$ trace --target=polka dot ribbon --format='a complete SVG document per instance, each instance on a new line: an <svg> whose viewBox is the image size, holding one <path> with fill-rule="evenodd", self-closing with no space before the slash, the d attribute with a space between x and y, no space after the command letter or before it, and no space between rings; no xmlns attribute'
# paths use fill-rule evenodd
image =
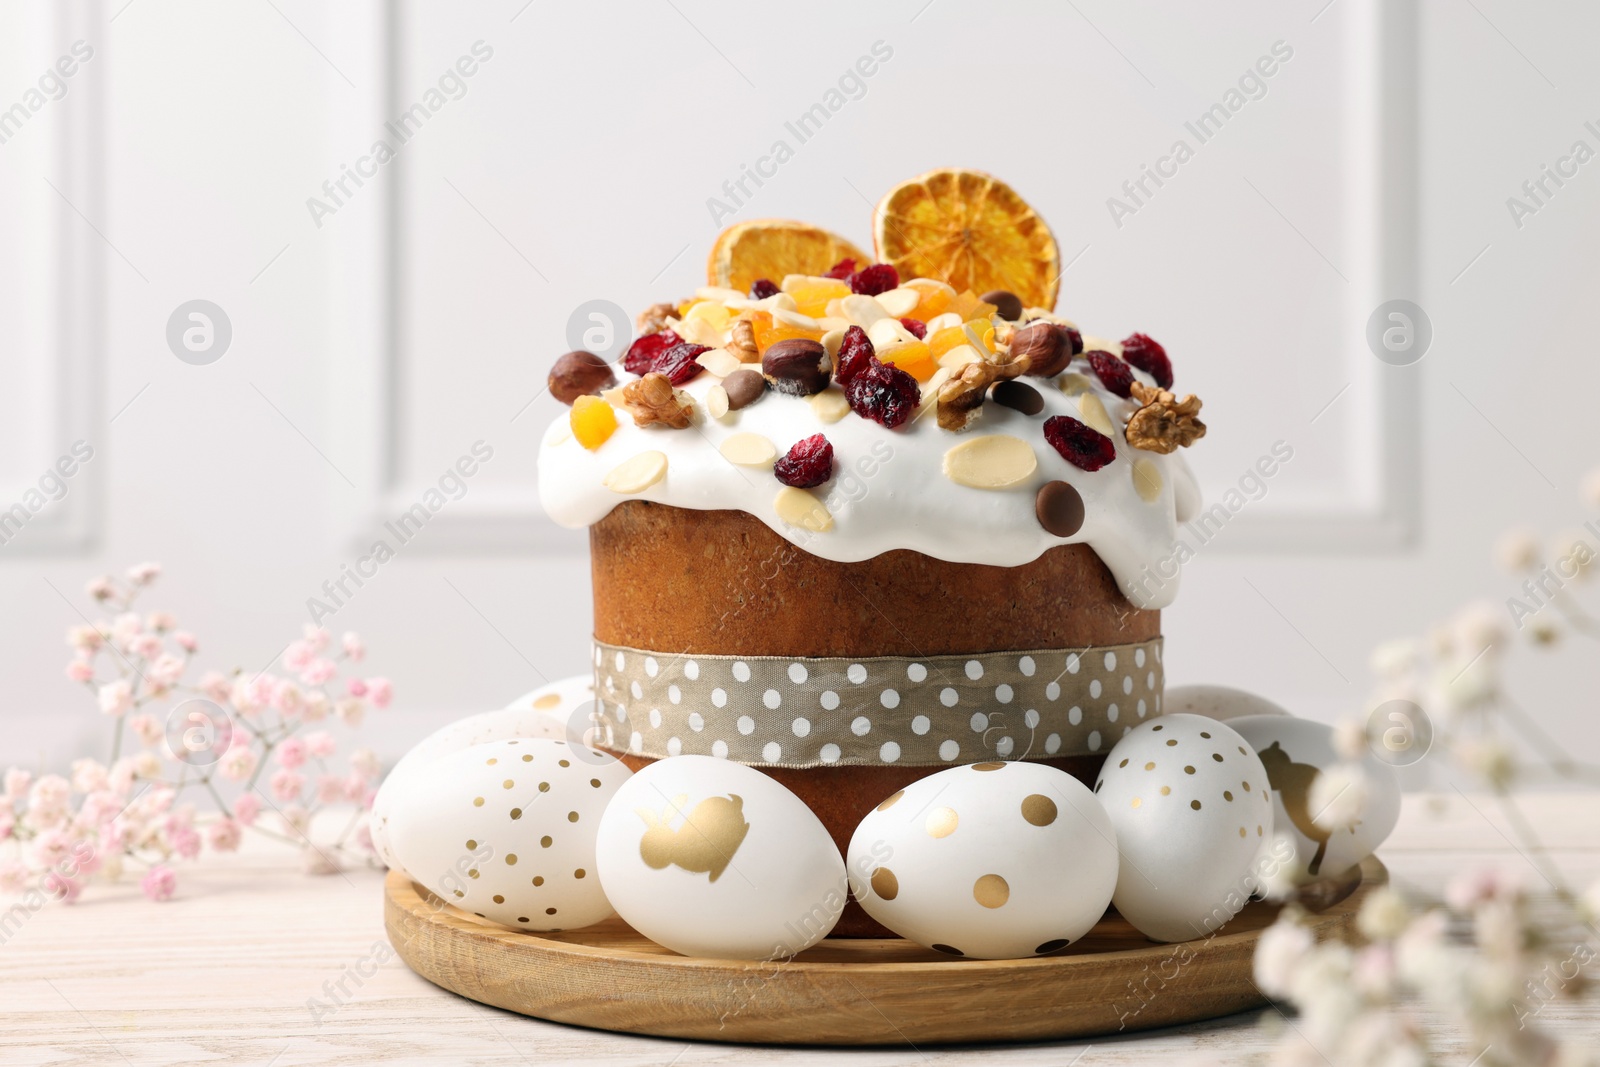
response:
<svg viewBox="0 0 1600 1067"><path fill-rule="evenodd" d="M886 765L936 766L992 759L1033 759L1101 753L1145 717L1160 714L1163 679L1160 638L1143 643L1073 649L992 652L950 656L850 658L739 657L663 653L596 643L594 660L600 738L605 747L657 758L683 754L705 754L759 766Z"/></svg>

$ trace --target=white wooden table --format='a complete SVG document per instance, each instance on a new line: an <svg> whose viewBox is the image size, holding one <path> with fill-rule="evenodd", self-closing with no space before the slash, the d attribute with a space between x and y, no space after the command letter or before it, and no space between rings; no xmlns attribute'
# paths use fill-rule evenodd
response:
<svg viewBox="0 0 1600 1067"><path fill-rule="evenodd" d="M983 1048L775 1049L683 1043L584 1030L529 1019L465 1001L414 976L385 946L378 870L307 878L287 852L259 841L240 854L181 871L179 897L159 906L145 900L136 885L94 886L76 906L48 905L11 932L0 952L0 1064L256 1064L261 1065L413 1063L518 1065L582 1060L596 1065L675 1065L829 1061L855 1066L973 1061L1066 1065L1248 1063L1270 1045L1258 1011L1195 1026L1088 1042ZM1441 797L1408 796L1400 827L1381 853L1397 884L1437 892L1451 873L1470 863L1491 862L1522 870L1533 888L1544 884L1532 865L1510 842L1491 803L1452 794ZM1545 794L1526 801L1556 864L1579 886L1600 876L1600 803L1594 795ZM1555 1030L1600 1045L1600 1017L1557 1004L1541 1015ZM1446 1062L1466 1064L1480 1051L1450 1038L1438 1047Z"/></svg>

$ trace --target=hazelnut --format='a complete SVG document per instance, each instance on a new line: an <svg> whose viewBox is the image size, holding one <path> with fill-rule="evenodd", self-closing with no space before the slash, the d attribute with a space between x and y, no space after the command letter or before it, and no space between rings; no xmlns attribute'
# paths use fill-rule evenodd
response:
<svg viewBox="0 0 1600 1067"><path fill-rule="evenodd" d="M756 401L767 388L766 379L754 370L742 369L735 372L723 380L722 385L728 397L729 410L739 410Z"/></svg>
<svg viewBox="0 0 1600 1067"><path fill-rule="evenodd" d="M613 370L601 357L590 352L580 350L566 353L557 359L550 372L548 379L549 390L556 399L570 406L580 396L597 394L615 384L616 380Z"/></svg>
<svg viewBox="0 0 1600 1067"><path fill-rule="evenodd" d="M1029 360L1028 376L1052 377L1064 370L1072 358L1071 343L1065 332L1052 323L1040 321L1016 331L1011 340L1010 354L1014 360L1026 356Z"/></svg>
<svg viewBox="0 0 1600 1067"><path fill-rule="evenodd" d="M774 343L762 356L762 372L775 390L791 395L808 396L821 392L829 384L832 367L823 345L818 341L802 338L791 338Z"/></svg>

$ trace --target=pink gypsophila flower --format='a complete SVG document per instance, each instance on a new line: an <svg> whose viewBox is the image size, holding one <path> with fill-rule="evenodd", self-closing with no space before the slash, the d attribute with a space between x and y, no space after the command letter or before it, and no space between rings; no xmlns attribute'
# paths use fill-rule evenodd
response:
<svg viewBox="0 0 1600 1067"><path fill-rule="evenodd" d="M207 840L213 850L220 852L236 852L242 840L242 827L236 820L224 818L208 827Z"/></svg>
<svg viewBox="0 0 1600 1067"><path fill-rule="evenodd" d="M290 737L278 745L276 751L276 761L282 767L289 770L295 770L304 765L308 757L306 741L298 737Z"/></svg>
<svg viewBox="0 0 1600 1067"><path fill-rule="evenodd" d="M347 692L351 697L360 698L365 697L368 692L368 686L365 680L357 678L352 678L347 680L346 686Z"/></svg>
<svg viewBox="0 0 1600 1067"><path fill-rule="evenodd" d="M176 875L170 868L159 864L152 867L141 880L141 888L147 897L153 901L166 901L171 899L176 889Z"/></svg>
<svg viewBox="0 0 1600 1067"><path fill-rule="evenodd" d="M347 632L342 635L342 647L346 656L354 662L359 662L364 659L366 652L364 643L357 633Z"/></svg>
<svg viewBox="0 0 1600 1067"><path fill-rule="evenodd" d="M304 736L304 741L307 751L313 756L320 758L327 758L335 753L337 746L337 741L329 731L315 731Z"/></svg>
<svg viewBox="0 0 1600 1067"><path fill-rule="evenodd" d="M198 645L197 637L192 632L186 631L177 631L173 637L176 644L185 651L192 654L197 651Z"/></svg>
<svg viewBox="0 0 1600 1067"><path fill-rule="evenodd" d="M92 681L94 674L94 670L92 664L85 660L77 659L69 663L66 669L67 677L74 682L85 683Z"/></svg>
<svg viewBox="0 0 1600 1067"><path fill-rule="evenodd" d="M385 676L368 679L369 697L374 706L380 709L385 709L390 705L393 693L392 684Z"/></svg>
<svg viewBox="0 0 1600 1067"><path fill-rule="evenodd" d="M168 835L168 840L174 852L184 859L194 859L200 853L202 841L198 832L192 826L178 826L169 828Z"/></svg>
<svg viewBox="0 0 1600 1067"><path fill-rule="evenodd" d="M235 800L233 807L233 817L242 826L252 826L260 814L262 804L260 798L252 793L245 793Z"/></svg>
<svg viewBox="0 0 1600 1067"><path fill-rule="evenodd" d="M304 787L305 781L304 776L285 768L274 773L271 778L270 785L274 797L281 803L288 803L297 799Z"/></svg>
<svg viewBox="0 0 1600 1067"><path fill-rule="evenodd" d="M133 695L132 688L128 681L121 679L99 687L98 702L102 713L116 717L124 715L133 705Z"/></svg>

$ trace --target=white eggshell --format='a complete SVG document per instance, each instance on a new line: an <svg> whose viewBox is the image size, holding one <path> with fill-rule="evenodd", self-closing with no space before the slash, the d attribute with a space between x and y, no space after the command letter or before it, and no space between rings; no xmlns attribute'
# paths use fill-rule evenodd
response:
<svg viewBox="0 0 1600 1067"><path fill-rule="evenodd" d="M1166 688L1162 700L1162 706L1168 714L1196 714L1220 721L1230 721L1239 717L1264 715L1289 716L1289 712L1279 705L1265 698L1241 689L1218 685L1186 685Z"/></svg>
<svg viewBox="0 0 1600 1067"><path fill-rule="evenodd" d="M563 741L525 738L493 741L440 756L409 775L392 800L388 825L389 845L403 871L449 904L511 927L526 930L576 929L612 915L596 870L595 841L605 806L631 775L626 766L605 753L577 749Z"/></svg>
<svg viewBox="0 0 1600 1067"><path fill-rule="evenodd" d="M394 797L407 791L409 776L437 758L481 743L510 738L566 738L587 751L584 735L593 701L593 675L585 674L559 680L535 690L502 709L471 715L447 724L412 747L387 774L374 799L369 820L370 833L377 856L391 869L403 869L393 854L388 827Z"/></svg>
<svg viewBox="0 0 1600 1067"><path fill-rule="evenodd" d="M1393 830L1400 815L1401 789L1392 767L1369 754L1360 759L1366 794L1357 823L1330 831L1314 824L1308 799L1313 781L1321 772L1343 762L1334 748L1332 728L1314 721L1272 716L1258 716L1233 720L1229 724L1242 735L1262 759L1271 785L1279 834L1287 834L1295 847L1295 862L1313 876L1338 875L1371 855Z"/></svg>
<svg viewBox="0 0 1600 1067"><path fill-rule="evenodd" d="M835 926L848 896L843 860L823 825L804 803L770 777L750 767L709 756L687 755L660 760L637 773L616 793L601 819L596 859L602 885L618 914L641 934L674 951L691 956L733 959L773 959L793 955L821 940Z"/></svg>
<svg viewBox="0 0 1600 1067"><path fill-rule="evenodd" d="M1273 810L1266 770L1244 738L1226 724L1191 714L1168 714L1138 726L1122 738L1109 752L1095 791L1115 827L1121 860L1113 902L1120 914L1145 935L1157 941L1184 941L1208 935L1236 914L1260 884L1252 862L1273 831Z"/></svg>
<svg viewBox="0 0 1600 1067"><path fill-rule="evenodd" d="M859 824L849 845L848 864L853 892L869 915L902 937L950 954L989 959L1019 958L1059 950L1084 935L1104 915L1118 878L1118 854L1112 821L1087 788L1066 773L1043 764L1020 762L989 762L953 768L923 778L885 800Z"/></svg>

